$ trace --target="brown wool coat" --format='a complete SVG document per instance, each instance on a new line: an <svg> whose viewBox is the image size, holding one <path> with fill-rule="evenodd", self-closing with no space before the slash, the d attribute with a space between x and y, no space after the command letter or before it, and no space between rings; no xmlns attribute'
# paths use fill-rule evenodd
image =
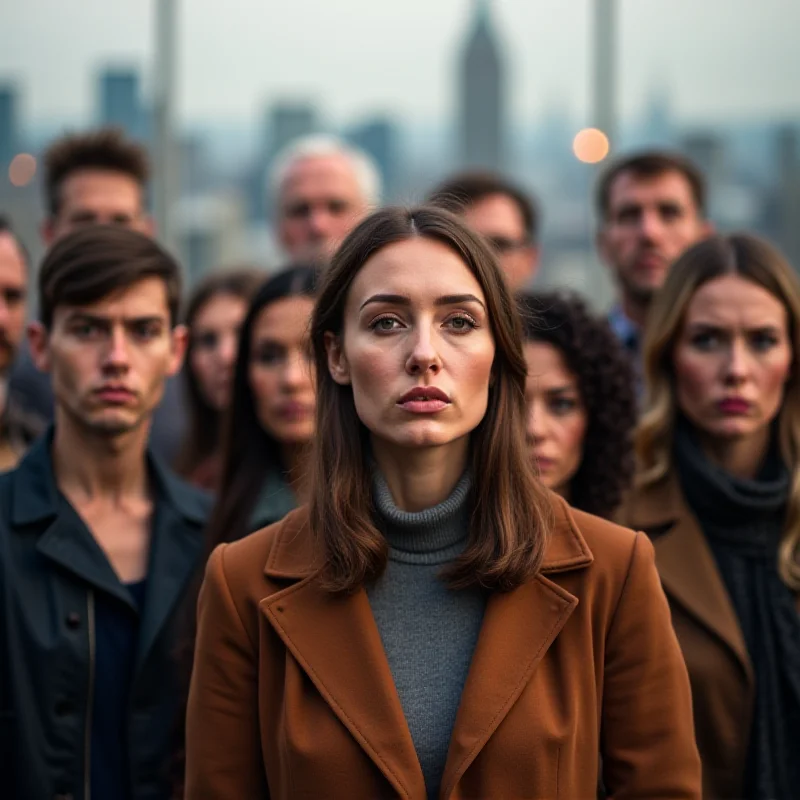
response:
<svg viewBox="0 0 800 800"><path fill-rule="evenodd" d="M657 566L670 606L674 627L686 661L692 687L696 736L703 766L704 799L711 800L743 797L744 773L754 700L754 674L737 616L710 548L697 520L685 502L676 475L670 475L651 487L633 492L618 516L622 522L647 532L653 540Z"/></svg>
<svg viewBox="0 0 800 800"><path fill-rule="evenodd" d="M512 592L490 597L453 732L439 797L460 800L467 798L595 798L601 750L605 787L611 798L700 798L700 765L693 734L689 683L653 561L653 549L646 537L570 509L553 495L556 522L541 574ZM364 589L346 597L330 597L319 586L306 510L300 508L282 522L215 551L209 563L199 605L199 631L187 720L187 797L191 800L250 800L406 798L425 800L423 777Z"/></svg>

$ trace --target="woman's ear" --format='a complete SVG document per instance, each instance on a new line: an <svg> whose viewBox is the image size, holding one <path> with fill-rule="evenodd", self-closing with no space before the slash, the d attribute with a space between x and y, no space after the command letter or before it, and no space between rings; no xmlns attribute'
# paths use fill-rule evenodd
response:
<svg viewBox="0 0 800 800"><path fill-rule="evenodd" d="M324 333L324 342L326 350L329 373L335 382L341 385L350 385L350 376L349 365L342 344L342 337L331 332Z"/></svg>

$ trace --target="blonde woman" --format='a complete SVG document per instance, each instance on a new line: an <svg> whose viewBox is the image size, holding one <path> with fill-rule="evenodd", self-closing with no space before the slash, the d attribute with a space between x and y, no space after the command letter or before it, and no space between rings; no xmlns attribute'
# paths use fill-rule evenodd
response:
<svg viewBox="0 0 800 800"><path fill-rule="evenodd" d="M626 524L649 531L655 546L657 564L692 681L697 741L702 758L705 798L789 798L800 792L800 605L797 598L800 587L800 379L800 283L785 259L767 243L748 235L716 236L689 249L674 266L652 310L644 344L647 403L636 441L640 470L635 491L623 516Z"/></svg>

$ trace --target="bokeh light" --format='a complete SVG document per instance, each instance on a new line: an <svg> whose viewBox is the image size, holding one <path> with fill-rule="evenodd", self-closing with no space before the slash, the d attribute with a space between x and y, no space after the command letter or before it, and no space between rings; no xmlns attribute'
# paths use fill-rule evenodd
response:
<svg viewBox="0 0 800 800"><path fill-rule="evenodd" d="M21 188L29 184L33 179L36 173L37 165L35 157L26 153L20 153L13 158L9 166L8 175L11 184L16 187Z"/></svg>
<svg viewBox="0 0 800 800"><path fill-rule="evenodd" d="M582 162L592 164L600 162L608 155L610 147L608 138L601 130L594 128L587 128L578 132L573 141L573 151L576 157Z"/></svg>

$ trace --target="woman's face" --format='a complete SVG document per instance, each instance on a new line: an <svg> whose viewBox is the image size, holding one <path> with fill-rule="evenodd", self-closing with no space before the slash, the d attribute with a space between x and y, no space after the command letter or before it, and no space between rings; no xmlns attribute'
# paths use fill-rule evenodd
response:
<svg viewBox="0 0 800 800"><path fill-rule="evenodd" d="M526 396L528 412L527 430L530 453L538 466L541 480L545 486L567 496L569 484L580 466L583 456L583 446L588 422L587 415L579 390L577 377L568 368L560 351L552 345L544 342L525 342L524 349L528 370L526 385Z"/></svg>
<svg viewBox="0 0 800 800"><path fill-rule="evenodd" d="M307 349L308 328L314 301L306 296L292 296L272 302L257 315L251 332L251 351L249 369L249 381L259 422L265 431L281 444L306 444L314 435L315 389L312 366Z"/></svg>
<svg viewBox="0 0 800 800"><path fill-rule="evenodd" d="M192 348L189 365L194 375L201 394L210 407L217 411L225 410L230 401L233 372L237 351L239 330L247 310L247 303L241 298L228 294L220 294L211 297L198 311L191 327Z"/></svg>
<svg viewBox="0 0 800 800"><path fill-rule="evenodd" d="M699 288L689 303L673 354L677 406L701 432L714 439L736 439L761 434L779 412L783 400L785 385L790 376L793 354L788 327L787 311L780 300L759 285L738 276L725 276L710 281Z"/></svg>
<svg viewBox="0 0 800 800"><path fill-rule="evenodd" d="M486 413L495 349L484 293L477 279L458 255L441 243L418 237L386 246L366 261L351 285L345 305L343 338L326 335L330 373L338 383L351 385L358 417L371 433L374 449L431 448L457 444L462 449Z"/></svg>

